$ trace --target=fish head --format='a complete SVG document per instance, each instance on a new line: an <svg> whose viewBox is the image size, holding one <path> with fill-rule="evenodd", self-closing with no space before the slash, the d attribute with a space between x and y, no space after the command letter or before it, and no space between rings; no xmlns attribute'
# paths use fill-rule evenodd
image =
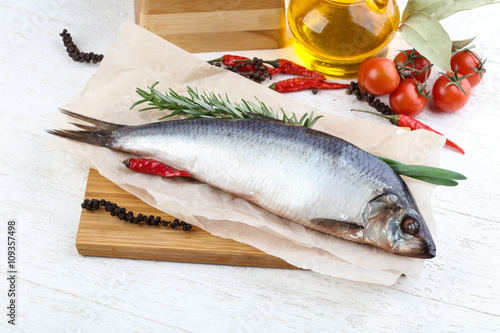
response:
<svg viewBox="0 0 500 333"><path fill-rule="evenodd" d="M414 200L410 193L400 196L393 193L385 193L370 201L366 207L364 215L364 228L363 237L365 242L393 253L411 257L427 259L435 257L436 252L436 248L430 232L422 216L416 207L412 200Z"/></svg>

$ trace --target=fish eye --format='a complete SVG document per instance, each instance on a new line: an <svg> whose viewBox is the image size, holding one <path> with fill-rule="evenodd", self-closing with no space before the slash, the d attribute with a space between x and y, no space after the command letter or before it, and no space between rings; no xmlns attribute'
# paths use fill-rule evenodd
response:
<svg viewBox="0 0 500 333"><path fill-rule="evenodd" d="M419 222L412 218L408 216L406 216L403 220L401 224L401 227L402 231L408 234L413 235L417 234L419 232L419 228L420 226Z"/></svg>

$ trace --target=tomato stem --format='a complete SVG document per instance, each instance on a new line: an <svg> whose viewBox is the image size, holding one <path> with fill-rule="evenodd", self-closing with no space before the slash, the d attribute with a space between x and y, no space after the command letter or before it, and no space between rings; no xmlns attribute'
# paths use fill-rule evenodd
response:
<svg viewBox="0 0 500 333"><path fill-rule="evenodd" d="M486 68L485 70L484 65L487 59L482 59L482 57L480 58L473 52L469 49L466 49L467 53L468 52L474 57L478 60L479 63L477 68L470 66L469 67L477 73L481 78L482 80L483 76L483 75L486 71Z"/></svg>
<svg viewBox="0 0 500 333"><path fill-rule="evenodd" d="M458 89L459 88L466 96L467 94L463 88L461 82L463 80L470 76L471 74L464 75L459 77L458 74L457 69L456 67L453 73L440 73L445 76L449 79L449 82L444 86L447 87L451 85L455 85Z"/></svg>
<svg viewBox="0 0 500 333"><path fill-rule="evenodd" d="M418 94L428 99L429 98L433 97L432 96L430 92L426 92L425 90L427 86L426 80L423 84L414 78L412 79L414 79Z"/></svg>

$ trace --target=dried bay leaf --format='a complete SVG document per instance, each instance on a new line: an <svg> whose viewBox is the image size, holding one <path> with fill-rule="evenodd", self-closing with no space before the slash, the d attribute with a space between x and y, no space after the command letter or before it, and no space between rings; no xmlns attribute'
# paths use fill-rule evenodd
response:
<svg viewBox="0 0 500 333"><path fill-rule="evenodd" d="M400 31L403 38L407 42L421 54L425 57L432 63L443 70L447 71L451 71L450 61L452 45L452 42L449 36L437 19L428 14L417 12L407 17L402 23L400 27Z"/></svg>
<svg viewBox="0 0 500 333"><path fill-rule="evenodd" d="M438 20L438 21L450 16L455 13L460 11L473 9L485 5L499 3L499 1L491 0L409 0L403 13L402 20L404 21L410 16L416 13L423 13L431 15Z"/></svg>
<svg viewBox="0 0 500 333"><path fill-rule="evenodd" d="M454 52L462 49L468 46L476 37L471 37L473 38L466 39L464 40L452 41L452 52Z"/></svg>

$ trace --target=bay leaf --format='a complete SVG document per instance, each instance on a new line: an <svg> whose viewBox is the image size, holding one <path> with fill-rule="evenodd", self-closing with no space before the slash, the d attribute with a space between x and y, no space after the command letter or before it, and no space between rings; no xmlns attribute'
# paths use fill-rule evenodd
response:
<svg viewBox="0 0 500 333"><path fill-rule="evenodd" d="M464 40L452 41L452 52L454 52L462 49L468 46L476 37L471 37L473 38L466 39Z"/></svg>
<svg viewBox="0 0 500 333"><path fill-rule="evenodd" d="M458 11L469 10L485 5L499 3L499 1L491 0L409 0L403 13L402 20L404 21L408 17L416 13L425 13L430 15L437 19L438 21L450 16Z"/></svg>
<svg viewBox="0 0 500 333"><path fill-rule="evenodd" d="M451 71L450 60L451 54L452 42L449 36L437 19L428 14L418 12L407 17L402 23L399 29L404 40L408 43L432 63L439 68L446 71Z"/></svg>

